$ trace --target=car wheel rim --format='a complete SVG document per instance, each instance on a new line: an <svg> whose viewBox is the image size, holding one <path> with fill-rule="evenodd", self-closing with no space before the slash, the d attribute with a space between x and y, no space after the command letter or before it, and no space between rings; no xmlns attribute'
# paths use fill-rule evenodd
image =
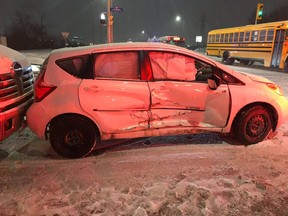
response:
<svg viewBox="0 0 288 216"><path fill-rule="evenodd" d="M251 137L258 137L265 133L266 127L266 120L264 116L260 115L254 115L249 121L247 125L247 134Z"/></svg>
<svg viewBox="0 0 288 216"><path fill-rule="evenodd" d="M66 135L64 139L65 143L69 146L75 146L81 144L82 138L83 137L81 132L78 130L72 130L74 131L69 131Z"/></svg>

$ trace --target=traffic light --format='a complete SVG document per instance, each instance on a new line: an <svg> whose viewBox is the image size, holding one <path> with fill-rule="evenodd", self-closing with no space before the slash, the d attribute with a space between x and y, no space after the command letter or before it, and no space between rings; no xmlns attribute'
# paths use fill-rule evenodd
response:
<svg viewBox="0 0 288 216"><path fill-rule="evenodd" d="M258 20L262 20L263 14L263 10L264 4L260 3L258 3L257 8L256 19Z"/></svg>
<svg viewBox="0 0 288 216"><path fill-rule="evenodd" d="M100 23L101 25L105 25L106 23L106 18L104 13L102 13L100 17Z"/></svg>
<svg viewBox="0 0 288 216"><path fill-rule="evenodd" d="M104 19L100 19L100 23L101 25L105 25L106 24L106 20Z"/></svg>

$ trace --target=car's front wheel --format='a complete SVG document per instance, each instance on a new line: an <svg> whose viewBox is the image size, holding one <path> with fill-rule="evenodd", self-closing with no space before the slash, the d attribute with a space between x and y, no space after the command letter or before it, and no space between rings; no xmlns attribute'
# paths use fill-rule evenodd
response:
<svg viewBox="0 0 288 216"><path fill-rule="evenodd" d="M84 118L79 116L66 116L55 120L50 126L49 135L51 147L60 155L64 157L71 158L78 158L87 156L92 151L95 146L98 139L98 133L91 122Z"/></svg>
<svg viewBox="0 0 288 216"><path fill-rule="evenodd" d="M234 128L235 134L238 139L246 144L254 144L259 142L265 139L270 131L272 127L271 121L271 117L268 112L264 107L260 106L255 106L253 107L242 111L236 123Z"/></svg>

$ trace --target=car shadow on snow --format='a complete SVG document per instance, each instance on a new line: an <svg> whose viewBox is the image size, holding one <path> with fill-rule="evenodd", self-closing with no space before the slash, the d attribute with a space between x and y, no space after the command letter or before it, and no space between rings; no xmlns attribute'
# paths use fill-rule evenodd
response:
<svg viewBox="0 0 288 216"><path fill-rule="evenodd" d="M226 145L224 144L233 145L244 145L233 138L228 137L215 133L202 133L200 134L187 135L165 136L153 137L122 140L102 141L99 148L95 148L91 155L99 155L111 151L117 151L133 149L141 148L154 147L170 146L185 145L200 145L198 144L205 145Z"/></svg>
<svg viewBox="0 0 288 216"><path fill-rule="evenodd" d="M9 153L8 152L1 149L0 150L0 161L1 161L8 157L9 155Z"/></svg>
<svg viewBox="0 0 288 216"><path fill-rule="evenodd" d="M116 151L133 150L131 149L147 148L168 146L189 145L239 145L246 146L242 143L231 137L215 133L199 133L201 134L184 135L166 136L152 137L129 139L110 140L106 141L101 141L92 152L91 156L101 155L107 152ZM11 148L0 148L0 161L7 159L12 161L21 159L22 160L32 160L52 159L61 160L66 159L57 154L52 148L48 140L40 140L35 135L28 136L27 133L14 134L15 138L11 137L11 141L7 140L8 143L17 140L23 144L17 148L15 145L12 151Z"/></svg>

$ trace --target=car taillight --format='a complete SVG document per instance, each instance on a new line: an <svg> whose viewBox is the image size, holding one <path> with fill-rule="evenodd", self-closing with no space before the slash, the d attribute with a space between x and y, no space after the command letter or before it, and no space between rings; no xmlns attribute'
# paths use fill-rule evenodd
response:
<svg viewBox="0 0 288 216"><path fill-rule="evenodd" d="M56 86L54 86L48 83L44 82L44 77L45 73L43 70L38 76L35 82L34 89L35 93L34 97L35 102L39 102L41 101L53 91L56 89Z"/></svg>

